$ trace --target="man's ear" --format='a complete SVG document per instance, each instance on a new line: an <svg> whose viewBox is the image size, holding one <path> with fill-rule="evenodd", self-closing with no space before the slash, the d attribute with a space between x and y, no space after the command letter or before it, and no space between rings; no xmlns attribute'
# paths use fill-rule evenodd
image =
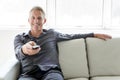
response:
<svg viewBox="0 0 120 80"><path fill-rule="evenodd" d="M46 17L44 20L44 25L46 22Z"/></svg>

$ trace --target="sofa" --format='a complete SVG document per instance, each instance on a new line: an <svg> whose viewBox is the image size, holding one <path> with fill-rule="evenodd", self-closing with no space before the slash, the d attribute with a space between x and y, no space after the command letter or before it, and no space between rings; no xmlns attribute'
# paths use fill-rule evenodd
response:
<svg viewBox="0 0 120 80"><path fill-rule="evenodd" d="M87 38L85 39L76 39L72 40L64 41L58 43L59 57L60 64L65 80L120 80L120 45L120 38L115 38L106 40L102 40L97 38ZM2 73L0 68L0 80L16 80L17 76L19 75L20 65L18 61L17 60L13 60L13 63L9 65L7 65L8 69L3 73L5 74L1 76ZM4 69L6 68L2 68L2 71L6 70Z"/></svg>

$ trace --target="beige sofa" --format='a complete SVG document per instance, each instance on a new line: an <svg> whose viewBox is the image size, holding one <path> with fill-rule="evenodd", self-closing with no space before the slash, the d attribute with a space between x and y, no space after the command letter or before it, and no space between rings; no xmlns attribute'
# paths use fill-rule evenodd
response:
<svg viewBox="0 0 120 80"><path fill-rule="evenodd" d="M66 41L60 42L58 43L59 55L60 64L62 69L65 80L120 80L120 38L115 38L105 41L100 39L94 38L88 38L86 39L78 39ZM16 76L18 76L19 70L19 63L16 61L14 61L14 64L7 65L9 66L9 68L3 76L1 76L2 72L0 70L0 80L16 80ZM4 71L4 69L1 70Z"/></svg>

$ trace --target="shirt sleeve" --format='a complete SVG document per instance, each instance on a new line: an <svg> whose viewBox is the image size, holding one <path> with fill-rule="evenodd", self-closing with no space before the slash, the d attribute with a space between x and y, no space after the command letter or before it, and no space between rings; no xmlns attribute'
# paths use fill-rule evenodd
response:
<svg viewBox="0 0 120 80"><path fill-rule="evenodd" d="M21 35L17 35L14 40L14 48L16 57L18 60L22 60L25 56L23 53L21 47L22 49L22 45L24 45L23 41L21 37Z"/></svg>
<svg viewBox="0 0 120 80"><path fill-rule="evenodd" d="M84 38L84 39L88 37L94 37L94 33L82 34L64 34L56 32L57 36L56 34L57 38L57 41L63 41L67 40L76 39Z"/></svg>

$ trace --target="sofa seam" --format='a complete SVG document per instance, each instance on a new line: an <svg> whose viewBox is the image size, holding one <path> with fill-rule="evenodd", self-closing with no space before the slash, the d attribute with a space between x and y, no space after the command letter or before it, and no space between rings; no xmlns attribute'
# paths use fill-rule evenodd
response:
<svg viewBox="0 0 120 80"><path fill-rule="evenodd" d="M87 42L87 40L86 39L88 38L84 39L85 44L86 56L87 63L88 71L89 79L90 77L90 70L89 59L88 54L88 50L87 45L88 47Z"/></svg>

